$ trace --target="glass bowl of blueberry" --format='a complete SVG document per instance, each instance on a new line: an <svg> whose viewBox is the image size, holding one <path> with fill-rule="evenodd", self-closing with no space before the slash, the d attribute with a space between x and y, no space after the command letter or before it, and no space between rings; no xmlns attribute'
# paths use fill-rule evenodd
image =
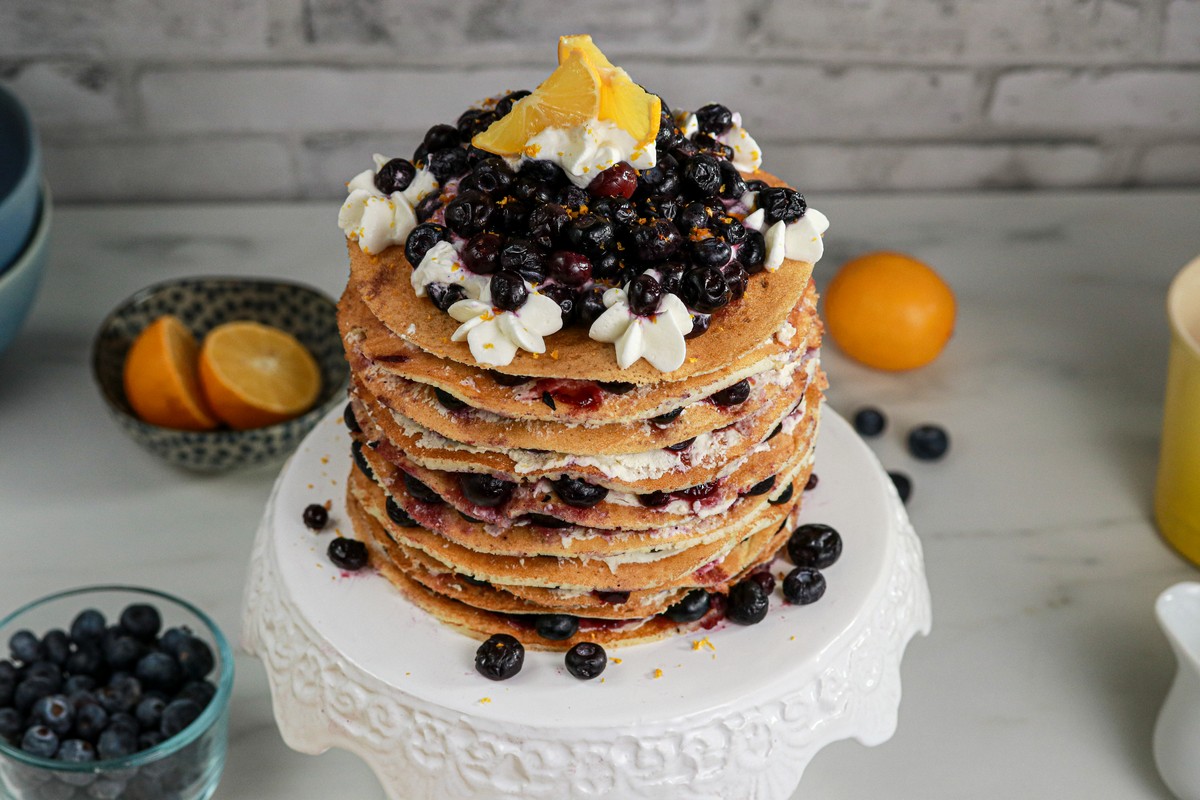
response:
<svg viewBox="0 0 1200 800"><path fill-rule="evenodd" d="M0 620L0 648L7 642L8 653L0 661L0 797L16 800L197 800L212 797L223 770L227 745L229 703L233 681L233 655L226 638L208 616L187 602L155 590L118 586L99 586L64 591L27 604Z"/></svg>

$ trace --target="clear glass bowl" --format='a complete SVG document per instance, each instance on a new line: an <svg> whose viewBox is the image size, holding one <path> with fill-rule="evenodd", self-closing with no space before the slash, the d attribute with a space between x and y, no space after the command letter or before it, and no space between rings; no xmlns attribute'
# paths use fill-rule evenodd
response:
<svg viewBox="0 0 1200 800"><path fill-rule="evenodd" d="M102 611L111 625L126 606L135 603L149 603L159 608L165 628L185 626L212 647L217 665L209 678L218 690L201 715L183 731L153 747L123 758L73 764L33 756L0 739L0 797L10 800L203 800L213 795L224 767L228 735L228 712L234 674L233 653L224 635L210 618L191 604L165 593L149 589L114 585L78 588L51 595L22 606L0 621L0 645L6 649L9 638L18 630L29 629L39 637L53 628L68 629L76 614L91 607Z"/></svg>

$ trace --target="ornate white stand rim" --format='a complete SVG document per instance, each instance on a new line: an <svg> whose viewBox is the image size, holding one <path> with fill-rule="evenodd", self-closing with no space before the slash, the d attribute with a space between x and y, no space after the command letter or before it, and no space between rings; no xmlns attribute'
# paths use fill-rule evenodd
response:
<svg viewBox="0 0 1200 800"><path fill-rule="evenodd" d="M912 636L930 631L931 611L921 547L892 484L871 452L840 417L825 407L817 454L818 486L804 497L803 521L831 523L846 542L842 559L825 572L829 588L822 601L807 607L786 606L776 591L768 618L752 628L732 625L652 644L612 649L603 681L578 682L564 671L561 654L527 651L523 673L501 684L487 681L472 670L476 642L442 626L407 602L378 574L340 575L323 554L334 528L349 529L341 500L349 464L348 439L335 411L315 428L280 474L258 533L245 598L242 646L265 662L279 730L291 748L314 755L334 746L357 753L371 766L391 799L424 798L701 798L785 800L795 792L807 764L824 745L850 737L870 746L886 741L895 730L901 693L899 663ZM300 515L307 503L332 501L329 527L319 535L304 529Z"/></svg>

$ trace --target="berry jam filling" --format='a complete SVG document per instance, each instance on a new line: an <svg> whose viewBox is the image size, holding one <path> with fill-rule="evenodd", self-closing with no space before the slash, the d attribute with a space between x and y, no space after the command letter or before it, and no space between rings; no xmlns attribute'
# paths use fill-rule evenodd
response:
<svg viewBox="0 0 1200 800"><path fill-rule="evenodd" d="M599 600L605 603L615 605L620 605L627 602L631 593L627 591L609 591L595 590L591 593Z"/></svg>
<svg viewBox="0 0 1200 800"><path fill-rule="evenodd" d="M528 513L520 516L517 520L519 522L526 522L534 526L555 529L562 529L571 527L574 524L549 515L537 513Z"/></svg>
<svg viewBox="0 0 1200 800"><path fill-rule="evenodd" d="M578 409L589 409L599 407L603 401L603 397L600 387L597 383L589 381L565 380L539 380L535 386L535 391L539 392L544 403L553 409L559 402Z"/></svg>

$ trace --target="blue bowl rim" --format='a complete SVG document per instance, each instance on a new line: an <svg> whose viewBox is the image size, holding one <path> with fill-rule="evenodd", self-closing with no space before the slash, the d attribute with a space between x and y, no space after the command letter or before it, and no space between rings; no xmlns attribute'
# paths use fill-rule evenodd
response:
<svg viewBox="0 0 1200 800"><path fill-rule="evenodd" d="M13 190L6 195L0 196L0 213L6 211L10 204L16 201L21 195L20 189L31 181L40 182L41 162L41 150L36 127L28 108L12 90L0 83L0 105L6 104L15 110L24 130L29 153L29 157L24 169L13 186Z"/></svg>
<svg viewBox="0 0 1200 800"><path fill-rule="evenodd" d="M0 264L0 295L4 292L10 282L15 282L17 275L36 262L44 249L48 240L53 216L53 205L50 187L48 181L43 180L38 212L33 230L29 239L14 261L6 267Z"/></svg>
<svg viewBox="0 0 1200 800"><path fill-rule="evenodd" d="M292 425L312 417L314 422L326 413L331 404L342 397L346 382L331 388L330 400L318 401L312 409L297 417L265 427L242 430L221 429L209 431L187 431L164 427L145 422L123 408L110 394L111 387L107 386L100 376L99 362L100 358L99 346L102 333L109 328L116 316L129 308L137 305L156 293L174 287L218 282L262 286L281 286L302 290L318 297L336 311L337 301L321 289L302 282L261 276L201 275L167 279L141 288L118 303L102 320L92 341L91 364L93 380L110 410L146 429L219 441L225 441L247 434L272 430L278 427Z"/></svg>
<svg viewBox="0 0 1200 800"><path fill-rule="evenodd" d="M183 608L200 620L208 630L217 646L221 667L221 673L215 696L198 718L180 733L148 749L123 758L100 760L79 764L33 756L0 740L0 755L30 766L60 772L87 773L135 768L172 755L194 742L215 723L228 706L232 693L235 667L232 649L220 627L204 612L186 600L157 589L119 584L103 584L78 587L57 592L26 603L0 619L0 630L12 623L25 613L41 605L70 597L106 592L121 592L146 595L173 603Z"/></svg>

